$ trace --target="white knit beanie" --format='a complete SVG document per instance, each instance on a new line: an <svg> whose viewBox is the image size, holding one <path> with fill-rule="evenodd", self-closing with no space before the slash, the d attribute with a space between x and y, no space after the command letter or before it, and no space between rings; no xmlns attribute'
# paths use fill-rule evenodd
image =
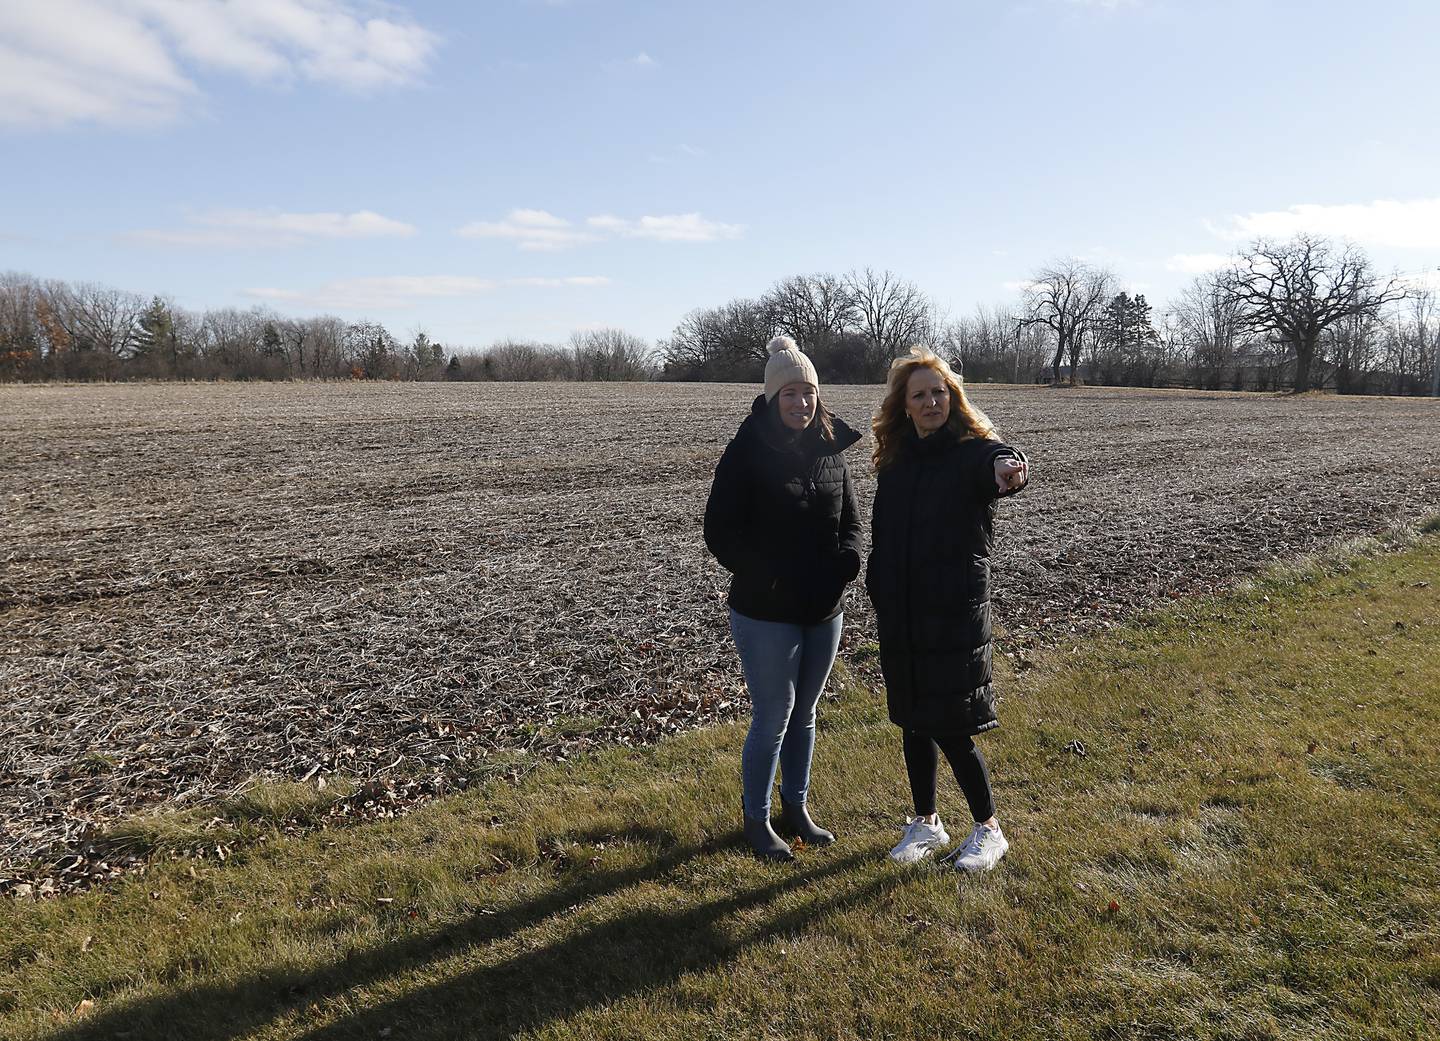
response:
<svg viewBox="0 0 1440 1041"><path fill-rule="evenodd" d="M767 402L772 401L782 388L791 382L806 382L819 389L818 376L812 363L791 337L782 335L772 338L767 345L769 357L765 366L764 393Z"/></svg>

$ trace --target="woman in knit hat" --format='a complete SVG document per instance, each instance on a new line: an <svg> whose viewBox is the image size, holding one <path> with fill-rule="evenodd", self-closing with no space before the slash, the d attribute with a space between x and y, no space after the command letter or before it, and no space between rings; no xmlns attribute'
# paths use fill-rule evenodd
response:
<svg viewBox="0 0 1440 1041"><path fill-rule="evenodd" d="M886 396L872 423L877 489L872 511L872 540L865 585L874 606L889 716L903 731L902 747L916 812L890 857L901 864L922 860L951 841L935 806L938 760L943 752L965 796L975 824L952 856L957 869L976 871L991 869L1009 847L997 819L987 766L972 737L998 726L992 685L989 558L996 499L1023 490L1029 475L1025 454L1001 442L990 420L969 402L960 380L941 357L918 348L891 364Z"/></svg>
<svg viewBox="0 0 1440 1041"><path fill-rule="evenodd" d="M743 749L741 769L744 835L756 854L766 859L791 860L791 848L770 825L771 792L779 766L782 829L811 846L829 845L835 837L811 821L807 805L817 703L836 656L841 633L844 589L860 569L861 530L854 488L843 454L861 436L821 404L815 367L790 337L780 336L769 342L764 389L717 464L703 521L707 548L732 575L729 591L730 623L752 704L752 721Z"/></svg>

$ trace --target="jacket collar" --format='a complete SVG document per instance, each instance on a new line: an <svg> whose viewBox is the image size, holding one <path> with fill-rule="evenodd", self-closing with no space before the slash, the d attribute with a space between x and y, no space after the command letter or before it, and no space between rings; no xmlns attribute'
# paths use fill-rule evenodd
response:
<svg viewBox="0 0 1440 1041"><path fill-rule="evenodd" d="M905 428L904 434L906 453L919 458L930 457L942 453L959 442L954 432L948 425L924 438L919 437L912 423Z"/></svg>

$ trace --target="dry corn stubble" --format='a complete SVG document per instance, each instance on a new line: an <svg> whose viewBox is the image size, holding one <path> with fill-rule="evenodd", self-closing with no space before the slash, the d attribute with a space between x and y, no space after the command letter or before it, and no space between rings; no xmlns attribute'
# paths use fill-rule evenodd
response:
<svg viewBox="0 0 1440 1041"><path fill-rule="evenodd" d="M563 757L599 742L636 743L745 712L746 702L724 620L725 575L704 551L699 528L713 463L748 407L753 388L712 385L227 385L0 387L0 691L0 874L16 884L74 885L124 868L112 853L85 845L92 831L146 806L191 804L235 791L255 778L357 777L361 787L334 807L336 815L378 815L538 757ZM1422 520L1440 510L1440 413L1432 401L979 386L972 396L1033 462L1031 488L1000 506L996 604L1004 651L1018 657L1068 642L1176 596L1215 590L1269 562ZM878 386L825 388L829 405L860 429L880 398ZM863 594L851 592L847 644L872 638ZM873 492L868 439L848 455L865 504Z"/></svg>

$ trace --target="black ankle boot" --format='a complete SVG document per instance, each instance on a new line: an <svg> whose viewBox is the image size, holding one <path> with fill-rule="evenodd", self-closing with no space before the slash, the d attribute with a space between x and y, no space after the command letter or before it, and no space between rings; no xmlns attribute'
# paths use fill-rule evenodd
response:
<svg viewBox="0 0 1440 1041"><path fill-rule="evenodd" d="M831 845L835 840L835 836L830 832L820 828L809 817L805 804L791 805L782 798L781 803L781 817L784 827L795 835L808 846L821 847Z"/></svg>
<svg viewBox="0 0 1440 1041"><path fill-rule="evenodd" d="M794 856L788 844L781 839L773 830L768 819L753 819L743 815L743 826L744 836L756 855L762 859L784 862L793 860Z"/></svg>

